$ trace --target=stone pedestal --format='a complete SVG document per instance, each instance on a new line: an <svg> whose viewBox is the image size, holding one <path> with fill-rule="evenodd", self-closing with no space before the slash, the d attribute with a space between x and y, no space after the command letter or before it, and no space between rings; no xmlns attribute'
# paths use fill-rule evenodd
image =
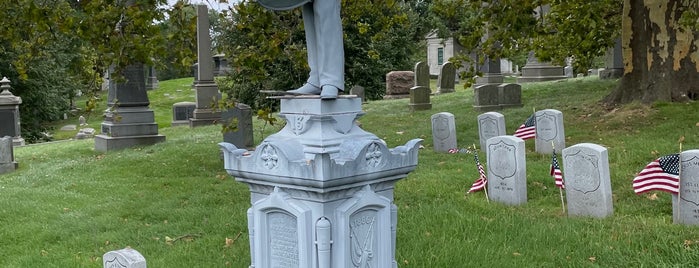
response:
<svg viewBox="0 0 699 268"><path fill-rule="evenodd" d="M25 144L24 140L21 136L20 117L19 106L22 102L21 98L13 95L10 91L10 80L4 77L0 81L0 137L8 136L12 137L13 143L12 141L13 146L21 146Z"/></svg>
<svg viewBox="0 0 699 268"><path fill-rule="evenodd" d="M522 76L518 77L517 82L520 83L535 82L550 81L555 80L566 79L565 71L562 66L554 66L547 62L540 62L531 52L525 66L521 69Z"/></svg>
<svg viewBox="0 0 699 268"><path fill-rule="evenodd" d="M105 111L103 123L101 125L101 134L95 136L95 150L100 151L105 151L116 150L141 145L151 145L160 142L165 141L165 136L158 134L158 126L154 118L154 113L149 107L149 102L145 88L145 78L143 75L143 65L133 65L125 68L123 72L124 81L120 82L111 81L108 96L107 104L110 108Z"/></svg>
<svg viewBox="0 0 699 268"><path fill-rule="evenodd" d="M221 112L213 108L221 97L218 87L213 80L209 81L199 81L194 85L196 92L196 107L189 121L189 126L194 127L214 124L221 120Z"/></svg>
<svg viewBox="0 0 699 268"><path fill-rule="evenodd" d="M418 148L422 140L414 139L404 145L389 149L383 140L357 126L354 122L362 115L360 98L341 96L334 100L321 100L316 96L304 97L282 97L280 116L287 121L286 126L279 132L268 137L253 151L238 148L228 143L220 143L224 153L224 165L229 174L250 187L252 207L247 211L251 253L251 268L288 267L328 268L333 267L398 267L395 258L397 217L397 207L392 203L394 184L399 180L406 177L417 165Z"/></svg>

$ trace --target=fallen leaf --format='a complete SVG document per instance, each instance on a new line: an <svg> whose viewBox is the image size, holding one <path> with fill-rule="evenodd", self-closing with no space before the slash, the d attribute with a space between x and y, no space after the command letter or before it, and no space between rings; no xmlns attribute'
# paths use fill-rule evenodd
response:
<svg viewBox="0 0 699 268"><path fill-rule="evenodd" d="M398 135L403 135L404 133L404 131L399 131L395 133Z"/></svg>
<svg viewBox="0 0 699 268"><path fill-rule="evenodd" d="M170 245L173 243L174 239L170 238L169 236L165 236L165 242Z"/></svg>
<svg viewBox="0 0 699 268"><path fill-rule="evenodd" d="M698 121L695 125L695 126L699 127L699 123Z"/></svg>
<svg viewBox="0 0 699 268"><path fill-rule="evenodd" d="M225 239L225 247L230 247L233 243L234 240L227 237Z"/></svg>
<svg viewBox="0 0 699 268"><path fill-rule="evenodd" d="M653 193L653 194L647 196L648 199L651 200L657 200L658 198L657 193Z"/></svg>
<svg viewBox="0 0 699 268"><path fill-rule="evenodd" d="M596 257L594 256L592 256L588 258L589 261L594 262L596 261Z"/></svg>
<svg viewBox="0 0 699 268"><path fill-rule="evenodd" d="M514 256L521 256L522 254L518 252L514 252L513 255Z"/></svg>

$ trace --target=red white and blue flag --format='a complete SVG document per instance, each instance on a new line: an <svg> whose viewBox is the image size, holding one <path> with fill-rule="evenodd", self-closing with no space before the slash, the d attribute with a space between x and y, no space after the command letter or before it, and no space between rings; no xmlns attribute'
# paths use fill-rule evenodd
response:
<svg viewBox="0 0 699 268"><path fill-rule="evenodd" d="M633 187L636 194L641 194L653 190L658 190L676 194L679 192L679 154L671 154L659 158L648 164L633 180Z"/></svg>
<svg viewBox="0 0 699 268"><path fill-rule="evenodd" d="M479 161L478 154L474 152L474 157L479 174L479 178L474 182L468 192L469 193L477 191L482 190L486 187L487 183L487 178L483 167Z"/></svg>
<svg viewBox="0 0 699 268"><path fill-rule="evenodd" d="M562 172L559 165L556 154L554 149L552 157L552 161L550 169L550 175L554 177L555 183L555 185L559 188L563 189L565 188L563 179Z"/></svg>
<svg viewBox="0 0 699 268"><path fill-rule="evenodd" d="M535 114L532 114L525 122L524 124L523 124L515 131L514 136L520 138L524 140L535 138L536 130L536 118Z"/></svg>

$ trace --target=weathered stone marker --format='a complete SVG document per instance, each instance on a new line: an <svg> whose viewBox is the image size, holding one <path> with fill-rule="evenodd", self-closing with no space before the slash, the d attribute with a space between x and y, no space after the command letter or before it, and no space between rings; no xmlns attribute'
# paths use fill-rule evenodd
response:
<svg viewBox="0 0 699 268"><path fill-rule="evenodd" d="M415 86L410 89L410 100L409 107L411 111L429 110L433 107L430 101L430 96L431 92L430 85L429 68L426 63L422 62L417 62L414 68L415 78Z"/></svg>
<svg viewBox="0 0 699 268"><path fill-rule="evenodd" d="M17 164L14 160L13 144L12 137L8 136L0 137L0 174L8 173L15 171Z"/></svg>
<svg viewBox="0 0 699 268"><path fill-rule="evenodd" d="M137 251L130 248L127 248L108 252L103 255L103 268L146 268L146 261L144 257Z"/></svg>
<svg viewBox="0 0 699 268"><path fill-rule="evenodd" d="M432 132L434 151L441 152L448 152L450 149L457 148L457 142L455 122L454 115L450 113L446 112L441 112L431 116L432 128Z"/></svg>
<svg viewBox="0 0 699 268"><path fill-rule="evenodd" d="M487 140L487 156L488 190L490 200L509 205L521 205L527 203L525 143L522 139L512 136L497 136Z"/></svg>
<svg viewBox="0 0 699 268"><path fill-rule="evenodd" d="M552 109L542 110L536 111L536 129L535 146L536 152L543 154L553 154L553 148L552 141L555 145L555 148L560 151L565 148L565 138L563 116L562 112Z"/></svg>
<svg viewBox="0 0 699 268"><path fill-rule="evenodd" d="M679 194L673 196L673 222L678 224L693 225L699 225L699 150L688 150L680 153L679 168L679 181L680 185L679 190Z"/></svg>
<svg viewBox="0 0 699 268"><path fill-rule="evenodd" d="M506 135L505 122L504 115L496 112L489 112L481 114L477 117L478 124L480 145L481 150L484 150L487 154L487 150L485 150L487 141L489 138Z"/></svg>
<svg viewBox="0 0 699 268"><path fill-rule="evenodd" d="M456 70L454 64L450 62L445 62L441 67L439 75L437 81L437 93L448 93L455 92Z"/></svg>
<svg viewBox="0 0 699 268"><path fill-rule="evenodd" d="M190 127L200 126L213 124L221 119L221 112L210 108L221 99L221 95L215 82L213 70L214 66L211 54L211 39L210 35L208 9L206 5L197 5L197 51L198 55L197 76L194 86L196 93L196 108L190 121Z"/></svg>
<svg viewBox="0 0 699 268"><path fill-rule="evenodd" d="M250 106L240 103L235 103L235 105L222 113L222 124L229 127L229 131L225 131L223 134L223 141L234 145L238 148L252 148L254 145L253 126L252 117L253 113ZM235 129L230 129L232 123L235 123Z"/></svg>
<svg viewBox="0 0 699 268"><path fill-rule="evenodd" d="M10 85L11 81L4 76L0 82L0 137L9 136L13 138L13 144L16 146L24 145L25 141L21 136L20 117L19 106L22 102L21 98L13 95L10 91L11 87Z"/></svg>
<svg viewBox="0 0 699 268"><path fill-rule="evenodd" d="M250 185L252 207L247 211L251 253L251 267L261 268L274 267L298 267L319 268L342 267L397 267L395 256L397 220L397 208L393 203L393 191L395 183L409 174L417 165L418 149L422 140L414 139L404 145L389 149L383 140L359 128L355 122L362 113L360 98L340 95L336 100L321 100L317 97L281 97L281 107L280 116L288 122L281 131L268 137L251 152L228 143L220 143L224 153L224 166L228 173L238 181Z"/></svg>
<svg viewBox="0 0 699 268"><path fill-rule="evenodd" d="M607 217L613 215L613 205L609 166L607 149L599 145L587 143L581 143L562 150L563 164L563 172L568 210L568 215L573 216L590 216L600 218Z"/></svg>

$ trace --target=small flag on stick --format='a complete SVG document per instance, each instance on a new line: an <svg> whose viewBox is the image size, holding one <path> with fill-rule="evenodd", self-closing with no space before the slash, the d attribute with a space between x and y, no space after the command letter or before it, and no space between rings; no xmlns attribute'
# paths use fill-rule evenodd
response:
<svg viewBox="0 0 699 268"><path fill-rule="evenodd" d="M479 174L479 178L474 182L468 192L469 193L477 191L482 190L486 187L487 183L487 178L483 167L479 161L478 154L474 152L474 157Z"/></svg>
<svg viewBox="0 0 699 268"><path fill-rule="evenodd" d="M641 194L653 190L658 190L676 194L679 192L679 154L671 154L659 158L648 164L633 180L633 187L636 194Z"/></svg>
<svg viewBox="0 0 699 268"><path fill-rule="evenodd" d="M536 120L535 113L534 113L526 120L524 124L523 124L515 131L514 136L520 138L524 140L535 138L536 134Z"/></svg>
<svg viewBox="0 0 699 268"><path fill-rule="evenodd" d="M557 158L556 154L554 149L552 157L552 161L550 171L550 175L554 177L555 183L555 185L559 188L563 189L565 188L562 174Z"/></svg>

